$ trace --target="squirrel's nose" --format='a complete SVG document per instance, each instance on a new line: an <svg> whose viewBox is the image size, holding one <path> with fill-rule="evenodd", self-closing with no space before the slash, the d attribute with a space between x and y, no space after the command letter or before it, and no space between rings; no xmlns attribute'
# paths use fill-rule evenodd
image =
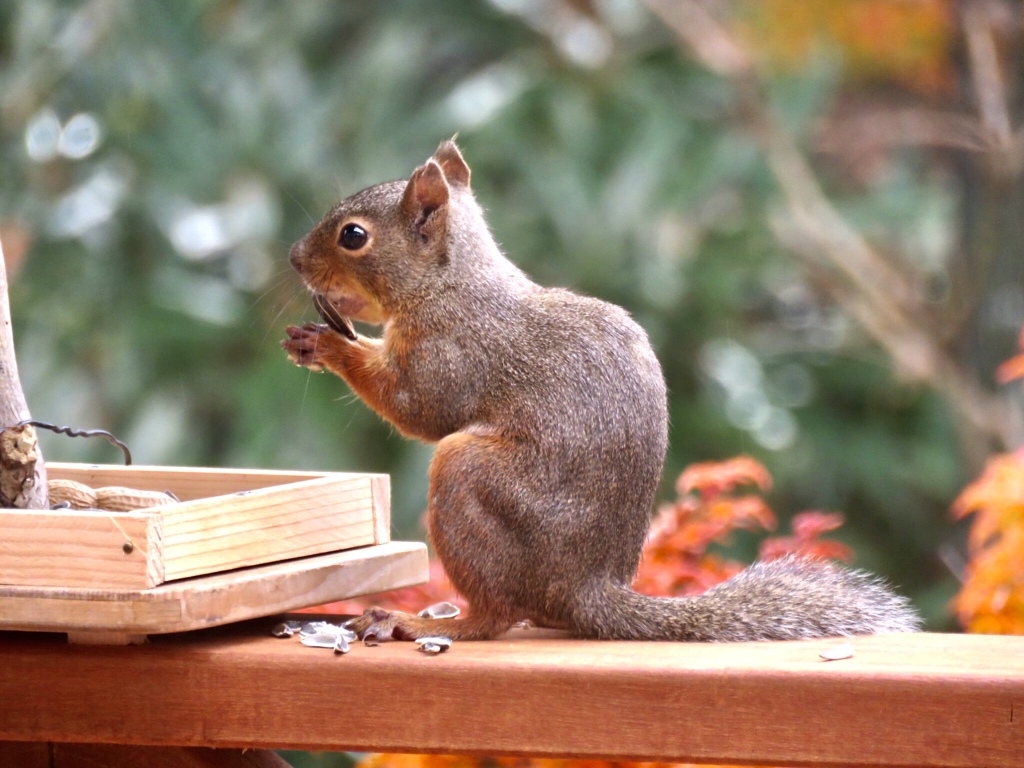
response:
<svg viewBox="0 0 1024 768"><path fill-rule="evenodd" d="M300 272L300 262L302 261L304 253L304 240L297 241L291 246L289 254L289 261L293 269Z"/></svg>

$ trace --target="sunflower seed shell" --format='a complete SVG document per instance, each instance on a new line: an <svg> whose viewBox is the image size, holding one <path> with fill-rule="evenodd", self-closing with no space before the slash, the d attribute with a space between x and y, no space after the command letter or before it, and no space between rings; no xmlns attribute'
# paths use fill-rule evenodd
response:
<svg viewBox="0 0 1024 768"><path fill-rule="evenodd" d="M426 653L433 654L439 654L448 650L452 646L452 641L449 637L434 636L415 639L415 641L420 650Z"/></svg>
<svg viewBox="0 0 1024 768"><path fill-rule="evenodd" d="M441 619L446 618L456 618L460 613L460 609L455 605L449 602L440 602L427 607L420 611L418 615L423 618Z"/></svg>
<svg viewBox="0 0 1024 768"><path fill-rule="evenodd" d="M332 633L322 633L318 634L309 634L301 637L300 642L304 645L310 647L334 649L338 643L339 635Z"/></svg>

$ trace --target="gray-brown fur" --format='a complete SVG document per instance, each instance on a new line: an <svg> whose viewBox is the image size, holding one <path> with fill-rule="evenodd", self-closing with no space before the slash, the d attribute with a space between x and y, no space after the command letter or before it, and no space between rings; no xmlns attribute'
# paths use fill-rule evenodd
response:
<svg viewBox="0 0 1024 768"><path fill-rule="evenodd" d="M317 324L290 328L284 346L297 364L331 369L404 434L438 444L431 467L428 512L431 540L452 582L471 604L469 620L433 620L377 611L362 617L358 629L384 637L409 638L442 632L456 638L490 638L521 620L567 629L580 636L629 639L737 640L857 634L915 629L918 621L904 600L863 575L816 562L794 561L758 565L700 597L676 600L640 596L628 589L637 567L665 457L667 437L666 392L660 368L642 329L620 307L532 282L500 253L469 187L470 172L454 144L447 141L408 181L380 184L344 200L292 250L292 262L314 292L323 295L339 314L385 324L382 339L348 339ZM369 233L369 244L355 252L339 245L340 231L355 224Z"/></svg>

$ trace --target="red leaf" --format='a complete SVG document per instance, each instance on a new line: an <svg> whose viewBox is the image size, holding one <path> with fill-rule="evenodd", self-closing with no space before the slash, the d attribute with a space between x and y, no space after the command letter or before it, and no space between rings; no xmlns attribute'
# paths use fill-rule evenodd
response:
<svg viewBox="0 0 1024 768"><path fill-rule="evenodd" d="M743 456L720 462L708 462L692 464L683 471L676 484L677 492L682 496L698 490L703 498L712 498L732 491L738 486L752 484L764 491L770 490L772 483L770 475L764 466L752 458Z"/></svg>
<svg viewBox="0 0 1024 768"><path fill-rule="evenodd" d="M1004 362L996 368L995 375L995 380L1000 384L1005 384L1018 379L1024 378L1024 354L1018 354Z"/></svg>

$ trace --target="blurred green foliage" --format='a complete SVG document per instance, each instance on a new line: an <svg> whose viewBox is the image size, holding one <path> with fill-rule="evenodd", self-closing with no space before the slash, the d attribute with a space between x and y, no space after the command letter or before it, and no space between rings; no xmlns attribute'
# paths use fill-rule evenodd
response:
<svg viewBox="0 0 1024 768"><path fill-rule="evenodd" d="M768 227L779 196L755 142L737 118L733 86L688 60L670 33L633 1L607 0L594 19L562 5L520 1L347 3L313 0L291 3L12 0L0 6L0 232L14 277L12 299L22 379L35 418L112 430L131 445L139 463L384 471L392 474L396 536L418 536L430 449L404 440L351 396L341 381L294 368L277 346L286 323L313 319L311 303L287 265L287 248L338 198L379 180L404 177L444 139L457 133L494 232L512 258L541 283L567 286L625 305L647 329L663 362L671 394L672 432L664 492L687 463L749 452L764 461L778 481L772 506L785 515L804 508L843 509L850 519L843 533L859 554L858 564L890 575L924 607L932 628L947 627L945 602L956 587L935 552L955 537L946 521L946 505L968 476L945 404L930 392L893 382L886 359L814 287ZM840 209L878 244L941 259L957 236L961 186L951 173L937 173L918 152L892 156L891 171L873 185L856 185L835 170L829 180ZM781 74L770 85L771 108L804 139L840 92L842 57L823 51L806 70ZM117 461L105 445L43 437L49 459ZM1005 340L1019 315L994 329Z"/></svg>

